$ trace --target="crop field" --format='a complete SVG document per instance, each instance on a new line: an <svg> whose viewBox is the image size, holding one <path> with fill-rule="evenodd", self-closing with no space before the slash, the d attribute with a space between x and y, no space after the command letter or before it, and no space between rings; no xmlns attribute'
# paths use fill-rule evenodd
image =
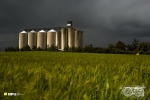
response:
<svg viewBox="0 0 150 100"><path fill-rule="evenodd" d="M111 54L77 53L57 52L39 51L33 51L29 52L1 52L0 55L0 100L136 100L141 98L141 100L150 100L150 56L146 55L138 55L140 56L132 55ZM137 86L141 86L139 87L145 86L144 91L144 96L140 97L139 98L133 95L131 96L125 96L123 93L121 88L126 86L131 87ZM24 94L17 96L4 96L4 92L11 93L17 93Z"/></svg>

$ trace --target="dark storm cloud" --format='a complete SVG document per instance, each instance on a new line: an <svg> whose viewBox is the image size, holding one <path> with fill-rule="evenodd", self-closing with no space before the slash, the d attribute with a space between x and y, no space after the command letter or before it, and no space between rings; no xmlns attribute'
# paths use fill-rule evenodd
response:
<svg viewBox="0 0 150 100"><path fill-rule="evenodd" d="M4 45L12 45L17 46L18 40L18 33L25 28L51 27L60 26L66 26L66 20L73 20L73 26L80 29L84 31L84 44L86 45L91 43L95 46L106 46L110 43L114 43L118 40L123 40L123 42L128 43L132 41L132 39L136 37L140 39L141 41L145 39L150 39L150 10L149 12L150 6L150 0L29 0L31 1L23 0L2 0L0 4L0 43L0 47ZM3 38L5 35L5 41Z"/></svg>

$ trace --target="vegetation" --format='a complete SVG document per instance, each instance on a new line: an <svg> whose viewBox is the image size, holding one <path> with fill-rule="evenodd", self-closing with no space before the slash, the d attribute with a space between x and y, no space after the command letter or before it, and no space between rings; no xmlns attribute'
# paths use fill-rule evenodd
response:
<svg viewBox="0 0 150 100"><path fill-rule="evenodd" d="M144 99L147 100L150 98L150 57L147 55L142 55L138 56L132 55L99 54L89 53L80 53L58 52L50 52L42 51L44 52L34 51L35 52L29 51L31 52L0 52L0 68L1 66L0 75L0 91L2 95L5 92L12 92L24 94L20 96L11 97L0 95L0 100L130 100L135 100L135 97L127 97L122 94L120 87L126 86L130 86L130 87L138 85L141 86L146 86Z"/></svg>
<svg viewBox="0 0 150 100"><path fill-rule="evenodd" d="M134 54L138 53L143 54L150 54L150 42L139 42L139 40L135 38L134 38L132 42L132 44L126 44L119 40L118 41L116 44L109 44L107 48L97 47L93 47L92 44L90 44L86 46L83 48L79 47L79 48L74 47L70 48L69 47L65 47L65 50L63 51L70 52L79 52L94 53L104 53L119 54ZM27 46L19 50L19 48L17 47L15 48L11 47L5 48L5 52L14 51L56 51L54 52L59 51L57 46L52 45L50 48L45 48L44 50L39 47L37 49L36 46L33 46L32 50L27 44Z"/></svg>

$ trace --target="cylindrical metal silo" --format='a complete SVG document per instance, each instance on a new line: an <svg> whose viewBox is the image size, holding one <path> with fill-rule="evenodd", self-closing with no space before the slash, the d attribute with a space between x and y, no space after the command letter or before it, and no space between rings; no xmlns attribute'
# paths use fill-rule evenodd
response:
<svg viewBox="0 0 150 100"><path fill-rule="evenodd" d="M75 28L73 28L72 35L72 40L73 44L72 44L74 48L75 46Z"/></svg>
<svg viewBox="0 0 150 100"><path fill-rule="evenodd" d="M20 49L28 45L28 33L25 31L23 31L19 33L19 49Z"/></svg>
<svg viewBox="0 0 150 100"><path fill-rule="evenodd" d="M81 48L83 48L83 35L84 35L82 30L81 33Z"/></svg>
<svg viewBox="0 0 150 100"><path fill-rule="evenodd" d="M61 49L61 35L60 31L57 31L56 34L56 46L59 48L57 49Z"/></svg>
<svg viewBox="0 0 150 100"><path fill-rule="evenodd" d="M48 31L47 34L47 48L51 47L52 45L56 46L56 31L52 29L53 30Z"/></svg>
<svg viewBox="0 0 150 100"><path fill-rule="evenodd" d="M74 39L75 43L74 41L75 44L74 44L77 49L79 46L79 31L77 30L75 30L75 41Z"/></svg>
<svg viewBox="0 0 150 100"><path fill-rule="evenodd" d="M79 30L78 35L79 33L79 37L78 44L80 48L82 45L81 40L82 42L81 34L81 30Z"/></svg>
<svg viewBox="0 0 150 100"><path fill-rule="evenodd" d="M39 47L43 49L47 48L46 47L46 45L47 37L46 39L47 35L46 32L43 30L42 30L38 32L37 35L37 49Z"/></svg>
<svg viewBox="0 0 150 100"><path fill-rule="evenodd" d="M66 28L62 28L61 31L61 49L64 50L66 46L67 47L68 46L67 43L67 29Z"/></svg>
<svg viewBox="0 0 150 100"><path fill-rule="evenodd" d="M74 41L73 43L74 38L73 40L74 36L73 28L68 28L68 45L71 49L74 45Z"/></svg>
<svg viewBox="0 0 150 100"><path fill-rule="evenodd" d="M30 46L31 50L34 46L37 47L37 32L36 32L33 30L29 32L28 35L28 45Z"/></svg>

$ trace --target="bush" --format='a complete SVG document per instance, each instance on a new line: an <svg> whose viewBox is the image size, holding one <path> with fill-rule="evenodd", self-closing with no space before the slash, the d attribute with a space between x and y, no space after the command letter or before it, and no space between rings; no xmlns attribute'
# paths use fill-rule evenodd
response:
<svg viewBox="0 0 150 100"><path fill-rule="evenodd" d="M140 49L139 54L143 54L144 52L145 51L141 50Z"/></svg>
<svg viewBox="0 0 150 100"><path fill-rule="evenodd" d="M150 55L150 51L145 51L147 52L143 52L145 53L143 54Z"/></svg>

